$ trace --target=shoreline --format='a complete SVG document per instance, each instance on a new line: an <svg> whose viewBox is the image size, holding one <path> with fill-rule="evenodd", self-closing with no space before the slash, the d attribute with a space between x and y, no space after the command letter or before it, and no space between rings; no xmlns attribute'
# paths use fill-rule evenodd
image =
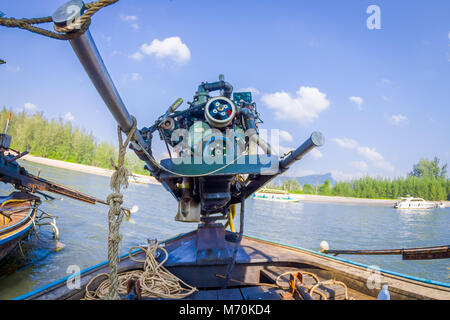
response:
<svg viewBox="0 0 450 320"><path fill-rule="evenodd" d="M41 157L33 156L28 154L21 158L21 160L27 161L59 168L75 171L102 176L111 177L114 171L109 169L100 168L98 167L80 164L51 159ZM133 174L129 178L130 183L131 182L147 184L160 184L154 177L137 174Z"/></svg>
<svg viewBox="0 0 450 320"><path fill-rule="evenodd" d="M309 202L343 204L364 205L389 207L395 205L393 204L399 200L391 199L393 200L377 199L354 198L337 196L325 196L319 195L301 194L302 198L301 201ZM91 174L110 177L114 171L107 169L91 166L62 161L29 155L25 155L22 160L45 165L71 170ZM129 182L149 184L161 185L154 177L136 174L129 178ZM443 201L446 205L446 207L450 207L450 201Z"/></svg>
<svg viewBox="0 0 450 320"><path fill-rule="evenodd" d="M363 205L376 206L389 207L393 207L398 200L394 199L378 199L358 198L335 196L312 195L308 194L299 194L304 197L299 201L301 202L303 201L308 202L327 203L342 204ZM447 208L450 207L450 201L442 201L446 206ZM441 201L430 201L428 202L437 203Z"/></svg>
<svg viewBox="0 0 450 320"><path fill-rule="evenodd" d="M324 196L320 195L300 194L304 197L300 201L310 202L325 203L345 204L362 205L378 206L387 207L393 207L395 202L398 200L373 199L360 198L356 198L336 196Z"/></svg>

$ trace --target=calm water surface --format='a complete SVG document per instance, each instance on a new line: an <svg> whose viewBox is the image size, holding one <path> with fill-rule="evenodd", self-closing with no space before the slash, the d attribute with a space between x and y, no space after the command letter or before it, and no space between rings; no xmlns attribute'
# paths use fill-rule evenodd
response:
<svg viewBox="0 0 450 320"><path fill-rule="evenodd" d="M331 249L383 249L443 245L450 244L450 208L421 212L398 211L393 208L315 203L281 203L249 199L246 203L246 227L245 234L273 241L319 251L319 245L322 240L328 241ZM66 276L69 265L79 265L82 270L107 259L107 207L102 205L90 205L66 198L62 200L44 201L40 208L59 217L57 221L60 232L60 241L66 245L61 251L55 252L51 249L31 244L23 250L28 250L25 258L18 252L10 259L11 263L0 265L0 299L11 299ZM133 215L133 222L122 222L121 232L123 240L120 252L125 253L129 247L145 243L147 238L162 240L196 228L196 224L185 224L173 221L178 207L174 198L159 185L131 184L124 193L125 205L130 206L137 204L141 209ZM415 276L449 283L450 267L448 260L417 261L402 261L400 256L341 256L353 261ZM41 168L41 176L100 198L105 198L109 193L109 178L23 162L31 173L37 173L37 167ZM43 230L41 236L46 245L51 244L51 233ZM13 189L3 184L0 187L0 194L6 194Z"/></svg>

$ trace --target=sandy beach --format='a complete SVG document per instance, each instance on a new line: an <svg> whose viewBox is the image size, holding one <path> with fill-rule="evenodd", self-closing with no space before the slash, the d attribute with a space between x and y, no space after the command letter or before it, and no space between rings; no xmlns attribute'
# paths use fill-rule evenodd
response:
<svg viewBox="0 0 450 320"><path fill-rule="evenodd" d="M344 197L332 196L310 195L304 194L301 201L312 202L322 202L346 204L364 205L379 206L389 207L393 207L394 203L398 201L394 200L370 199L354 198Z"/></svg>
<svg viewBox="0 0 450 320"><path fill-rule="evenodd" d="M369 199L353 198L333 196L310 195L304 194L301 201L310 202L332 203L343 204L365 205L376 206L392 207L397 200ZM39 157L30 155L27 155L22 158L23 160L45 165L92 174L111 177L113 170L111 170L85 165L67 162ZM130 177L130 182L156 184L160 184L155 178L148 176L136 174L133 174L133 177ZM450 201L444 201L446 207L450 207Z"/></svg>
<svg viewBox="0 0 450 320"><path fill-rule="evenodd" d="M85 165L56 160L40 157L30 155L26 155L21 159L23 160L46 165L75 171L92 174L104 176L111 177L114 171L112 170L100 168L92 166ZM129 179L130 182L142 183L159 184L159 182L154 178L149 176L134 174Z"/></svg>

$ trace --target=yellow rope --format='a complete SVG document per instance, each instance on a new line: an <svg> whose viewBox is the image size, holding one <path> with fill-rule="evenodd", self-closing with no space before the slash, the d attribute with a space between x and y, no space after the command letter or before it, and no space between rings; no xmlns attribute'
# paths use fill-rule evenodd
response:
<svg viewBox="0 0 450 320"><path fill-rule="evenodd" d="M349 300L348 293L348 289L345 283L341 282L342 281L337 281L334 279L330 280L328 280L321 282L316 283L310 290L309 292L311 296L320 285L334 284L338 284L343 286L345 290L345 300ZM316 291L325 299L323 300L327 300L326 296L324 295L319 291Z"/></svg>
<svg viewBox="0 0 450 320"><path fill-rule="evenodd" d="M127 281L132 278L136 279L141 288L141 296L149 298L181 299L197 291L197 289L187 284L167 270L163 265L168 258L168 252L157 244L156 240L153 244L149 243L147 248L138 246L130 248L129 255L130 260L140 263L144 263L144 270L135 270L122 273L118 275L119 282L118 289L118 293L122 295L127 295ZM93 292L88 289L94 281L100 277L104 277L108 274L102 273L91 279L86 287L85 300L96 300L103 299L108 295L110 287L108 279L104 280ZM133 257L131 253L135 249L140 249L146 253L144 260L139 260ZM155 254L158 249L162 250L166 257L160 262L156 261Z"/></svg>
<svg viewBox="0 0 450 320"><path fill-rule="evenodd" d="M73 39L84 33L88 29L91 22L91 17L102 8L117 2L118 0L101 0L85 4L86 12L80 17L67 26L63 27L54 26L56 33L33 25L36 24L49 23L54 21L49 15L48 17L25 19L5 18L0 18L0 25L8 27L19 28L48 37L60 40L66 40Z"/></svg>
<svg viewBox="0 0 450 320"><path fill-rule="evenodd" d="M232 204L230 207L230 210L228 220L225 224L224 226L225 230L229 225L230 227L230 231L232 232L236 232L233 220L235 218L236 210L236 204Z"/></svg>
<svg viewBox="0 0 450 320"><path fill-rule="evenodd" d="M54 26L55 31L59 33L67 33L76 30L81 28L79 27L86 24L90 24L91 18L94 14L104 7L105 7L117 2L119 0L100 0L95 2L84 5L87 9L83 14L70 24L64 27L59 27L55 25Z"/></svg>
<svg viewBox="0 0 450 320"><path fill-rule="evenodd" d="M322 292L317 290L317 288L321 285L334 284L338 284L343 286L345 290L345 299L349 301L348 290L348 289L344 282L338 281L334 280L336 279L321 281L320 280L316 274L304 271L301 271L301 274L305 275L309 275L313 277L316 282L315 286L310 287L306 286L304 287L309 290L309 294L312 296L314 292L315 293L319 294L323 299L323 300L327 300L327 299L326 295ZM297 273L296 271L294 272L290 271L282 274L277 277L276 281L276 285L282 289L286 290L289 289L289 286L282 286L279 281L284 276Z"/></svg>

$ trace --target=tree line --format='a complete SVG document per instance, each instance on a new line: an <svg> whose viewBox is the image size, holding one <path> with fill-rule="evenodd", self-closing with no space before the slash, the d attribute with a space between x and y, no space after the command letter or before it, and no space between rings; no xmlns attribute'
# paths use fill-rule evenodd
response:
<svg viewBox="0 0 450 320"><path fill-rule="evenodd" d="M92 133L80 128L69 121L65 121L61 118L47 120L42 113L35 113L30 115L23 111L19 112L15 112L4 107L0 113L0 132L4 130L7 120L9 111L12 115L8 130L8 135L12 136L11 146L14 150L21 151L27 150L33 155L58 160L94 166L109 169L113 169L110 158L117 159L118 150L112 145L104 141L98 142ZM132 152L128 152L126 156L125 164L132 172L140 174L149 174L144 168L144 163Z"/></svg>
<svg viewBox="0 0 450 320"><path fill-rule="evenodd" d="M446 200L450 200L450 181L447 177L447 164L440 166L438 157L432 160L422 159L414 166L412 171L405 177L400 177L392 179L388 178L374 178L368 176L348 182L337 182L333 186L328 179L323 184L315 186L308 184L302 186L294 179L287 180L279 187L293 193L314 194L332 196L339 196L361 198L384 199L394 199L407 196L418 197L433 201Z"/></svg>
<svg viewBox="0 0 450 320"><path fill-rule="evenodd" d="M28 150L32 155L53 159L99 167L113 170L110 158L117 159L117 151L114 146L104 141L98 142L92 133L78 127L69 121L65 121L61 118L47 120L42 113L27 114L26 112L15 112L4 107L0 113L0 132L5 127L9 112L13 113L8 129L8 134L12 136L11 148L20 151ZM287 180L279 188L297 193L364 198L393 199L409 195L415 197L419 197L429 200L450 200L450 182L447 178L447 164L440 166L438 157L432 160L422 159L413 166L413 170L406 176L392 179L386 178L373 178L368 176L348 182L338 182L333 185L327 179L323 184L315 186L308 184L302 186L294 179ZM144 164L133 152L127 152L125 164L132 172L140 174L149 174L144 168Z"/></svg>

